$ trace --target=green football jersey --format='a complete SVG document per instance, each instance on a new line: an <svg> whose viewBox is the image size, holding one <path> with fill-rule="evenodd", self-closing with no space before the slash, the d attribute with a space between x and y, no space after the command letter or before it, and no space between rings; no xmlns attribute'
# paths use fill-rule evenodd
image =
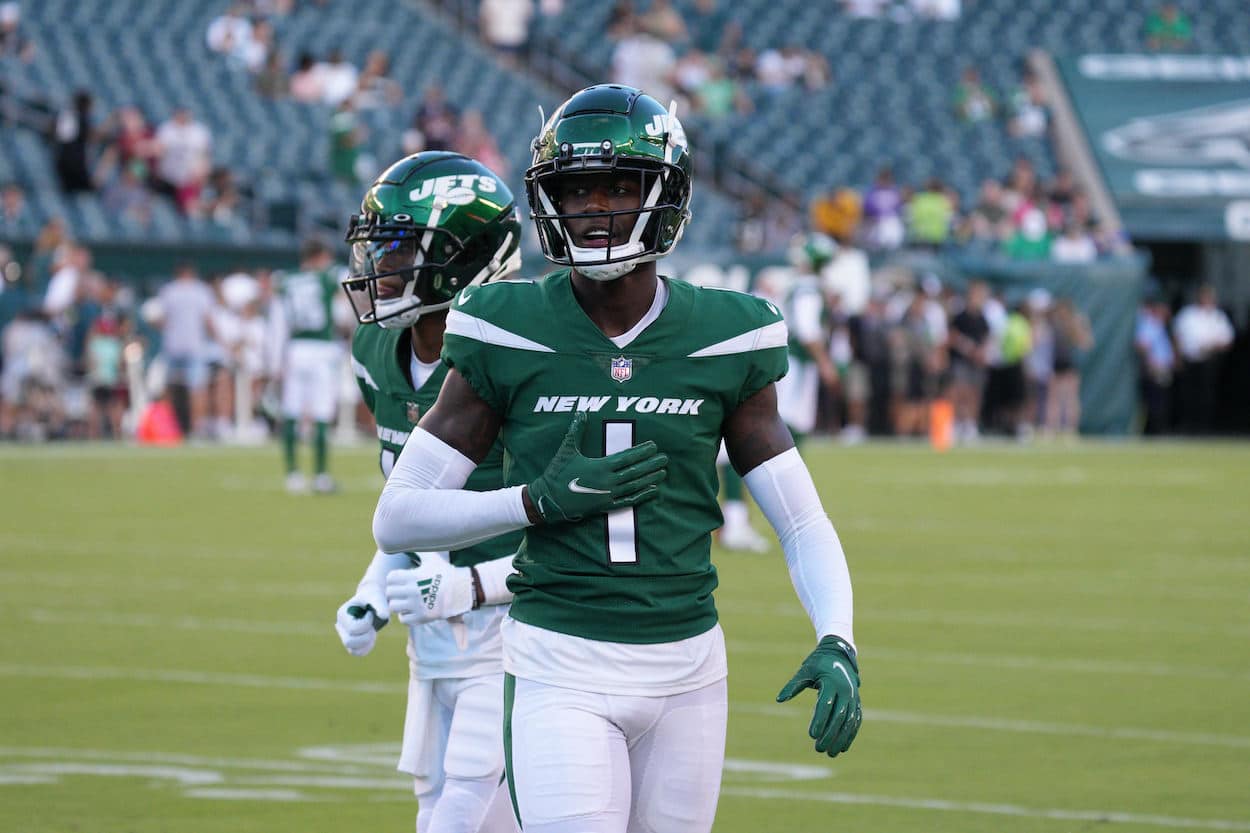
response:
<svg viewBox="0 0 1250 833"><path fill-rule="evenodd" d="M787 293L784 305L784 314L789 326L789 339L788 348L791 361L802 365L813 364L816 362L804 343L804 339L817 340L824 340L823 329L826 323L827 311L820 286L812 276L799 276ZM800 307L805 307L804 312L810 312L814 308L819 308L819 319L799 322ZM812 325L818 325L819 331Z"/></svg>
<svg viewBox="0 0 1250 833"><path fill-rule="evenodd" d="M278 291L291 339L309 339L329 341L334 338L333 302L341 290L337 272L333 268L321 271L300 271L280 274L278 281Z"/></svg>
<svg viewBox="0 0 1250 833"><path fill-rule="evenodd" d="M383 475L388 477L395 461L420 417L434 404L447 373L447 366L440 364L420 388L415 391L405 369L409 367L411 352L411 331L407 329L386 329L373 325L360 325L355 331L352 342L352 367L365 402L375 419L380 446L380 464ZM515 552L523 538L520 530L450 553L454 566L470 566ZM476 491L494 490L503 487L504 451L499 441L470 476L465 488Z"/></svg>
<svg viewBox="0 0 1250 833"><path fill-rule="evenodd" d="M509 454L508 485L529 483L543 472L561 443L576 410L590 413L582 453L599 457L651 439L669 456L668 472L657 499L633 508L576 522L528 528L509 586L516 594L511 613L517 620L550 630L607 642L654 643L682 640L705 632L718 621L712 595L718 579L710 558L710 533L721 525L715 462L726 417L743 402L786 372L786 327L776 306L752 296L665 279L670 294L660 315L626 348L616 347L585 314L573 294L568 269L535 281L503 281L462 292L449 314L443 356L503 418L502 439Z"/></svg>

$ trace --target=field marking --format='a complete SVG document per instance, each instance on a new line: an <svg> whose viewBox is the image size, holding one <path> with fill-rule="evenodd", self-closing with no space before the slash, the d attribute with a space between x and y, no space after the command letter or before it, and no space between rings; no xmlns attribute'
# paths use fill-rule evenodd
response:
<svg viewBox="0 0 1250 833"><path fill-rule="evenodd" d="M178 630L251 633L276 635L315 636L328 636L333 632L334 624L328 618L324 625L293 622L277 622L261 620L205 618L193 616L170 616L157 614L66 611L43 609L33 609L25 612L25 619L40 625L85 625L139 628L149 627Z"/></svg>
<svg viewBox="0 0 1250 833"><path fill-rule="evenodd" d="M945 653L894 649L874 646L868 654L874 658L910 663L952 665L1024 670L1050 670L1067 672L1212 679L1235 681L1250 681L1250 671L1170 664L1157 662L1140 662L1110 659L1055 659L1035 656L956 653ZM730 653L777 655L776 643L729 640L726 645Z"/></svg>
<svg viewBox="0 0 1250 833"><path fill-rule="evenodd" d="M865 710L865 720L871 723L882 722L941 728L952 728L1043 735L1059 737L1081 737L1102 739L1131 740L1168 744L1250 749L1250 736L1225 735L1212 733L1157 730L1128 727L1109 727L976 716L956 716L869 708ZM796 717L807 715L807 710L781 704L731 703L730 711L772 717L792 714Z"/></svg>
<svg viewBox="0 0 1250 833"><path fill-rule="evenodd" d="M866 805L936 811L996 815L1082 822L1136 824L1169 828L1235 831L1250 831L1250 820L1214 819L1200 819L1155 815L1109 810L1070 810L1059 808L1033 808L1019 805L845 793L821 793L809 791L729 786L721 789L721 795L768 800L801 801L815 801L842 804Z"/></svg>
<svg viewBox="0 0 1250 833"><path fill-rule="evenodd" d="M403 694L407 685L398 684L313 678L97 667L35 666L0 664L0 676L30 678L115 680L120 679L179 684L331 691L391 695ZM867 709L868 720L944 728L966 728L1003 732L1145 741L1170 744L1238 748L1250 748L1250 736L1145 729L1134 727L1108 727L975 716L955 716L899 711ZM732 703L731 711L770 717L802 713L803 708L778 704ZM164 756L162 762L195 764L206 760L190 756ZM375 758L340 759L325 753L323 759L362 764L376 762ZM0 747L0 754L17 754L14 747ZM319 759L317 746L308 751L309 759ZM102 757L112 753L89 752Z"/></svg>
<svg viewBox="0 0 1250 833"><path fill-rule="evenodd" d="M1033 629L1065 629L1136 633L1147 632L1170 633L1188 633L1202 635L1250 636L1250 624L1243 626L1213 627L1176 622L1164 623L1152 620L1125 618L1098 618L1063 616L1048 617L1008 614L975 614L917 609L906 612L885 612L873 610L857 612L857 621L948 626L999 627L1019 627ZM736 614L807 620L807 613L797 604L768 605L751 602L717 600L717 610Z"/></svg>

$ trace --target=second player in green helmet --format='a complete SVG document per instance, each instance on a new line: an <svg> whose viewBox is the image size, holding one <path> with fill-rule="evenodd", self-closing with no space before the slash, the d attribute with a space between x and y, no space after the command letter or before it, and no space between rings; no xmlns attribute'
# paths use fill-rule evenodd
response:
<svg viewBox="0 0 1250 833"><path fill-rule="evenodd" d="M458 291L518 268L520 227L513 193L499 177L477 161L456 153L432 151L407 156L383 172L369 189L362 202L360 214L352 216L346 238L351 245L350 273L343 283L360 323L373 323L388 329L411 327L422 314L447 309Z"/></svg>
<svg viewBox="0 0 1250 833"><path fill-rule="evenodd" d="M547 121L533 143L533 161L525 176L527 196L545 257L554 263L574 267L578 273L593 280L613 280L629 272L639 264L665 256L674 248L690 218L692 166L687 137L674 111L633 87L607 84L588 87L567 100ZM601 176L606 173L637 175L642 199L637 209L574 213L562 210L562 194L575 185L568 180L573 177ZM569 230L568 220L600 220L589 234L576 238Z"/></svg>

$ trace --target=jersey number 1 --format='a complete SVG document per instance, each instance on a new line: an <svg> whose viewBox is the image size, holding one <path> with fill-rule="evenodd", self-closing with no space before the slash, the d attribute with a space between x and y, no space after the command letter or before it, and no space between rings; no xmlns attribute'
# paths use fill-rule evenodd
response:
<svg viewBox="0 0 1250 833"><path fill-rule="evenodd" d="M609 561L614 564L632 564L638 562L635 509L631 507L608 513L606 517L607 529L607 542ZM607 421L603 423L604 431L604 454L608 455L631 448L635 444L634 435L634 423L623 421Z"/></svg>

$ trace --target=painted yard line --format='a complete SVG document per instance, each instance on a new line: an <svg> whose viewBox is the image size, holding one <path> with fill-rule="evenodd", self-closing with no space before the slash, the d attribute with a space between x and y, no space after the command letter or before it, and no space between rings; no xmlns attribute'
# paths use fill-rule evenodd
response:
<svg viewBox="0 0 1250 833"><path fill-rule="evenodd" d="M114 679L132 679L180 684L279 688L299 690L320 690L392 695L405 691L405 685L311 678L168 671L152 669L121 669L102 667L53 667L0 665L0 676L29 678ZM990 731L1133 740L1178 744L1238 748L1250 748L1250 737L1142 729L1133 727L1104 727L1068 724L1057 724L972 716L952 716L870 709L866 711L869 720L950 728L972 728ZM783 716L803 712L797 707L777 704L735 703L730 707L735 712L768 716ZM173 764L198 764L203 760L192 756L169 756L159 760ZM44 754L43 747L27 754L38 757L55 757L61 750L53 749ZM19 754L20 747L0 747L0 755ZM88 750L85 754L106 756L113 753ZM155 759L135 752L138 760L150 761Z"/></svg>
<svg viewBox="0 0 1250 833"><path fill-rule="evenodd" d="M11 664L0 664L0 676L31 678L108 680L118 680L228 686L248 688L268 688L298 690L320 690L392 695L406 693L407 683L348 682L343 680L170 670L76 666L35 666Z"/></svg>
<svg viewBox="0 0 1250 833"><path fill-rule="evenodd" d="M853 804L935 811L994 815L1082 822L1134 824L1170 828L1233 831L1250 831L1250 820L1218 819L1199 819L1143 814L1111 810L1070 810L1059 808L1034 808L1017 805L861 794L808 792L795 790L742 787L731 787L722 788L721 795L768 800L797 801L814 801L841 804Z"/></svg>
<svg viewBox="0 0 1250 833"><path fill-rule="evenodd" d="M870 651L872 658L909 663L953 665L1030 670L1050 670L1070 672L1212 679L1235 681L1250 681L1250 671L1104 659L1059 659L1014 655L970 654L923 652L874 647ZM730 653L777 655L777 644L731 640L726 643Z"/></svg>
<svg viewBox="0 0 1250 833"><path fill-rule="evenodd" d="M874 709L865 709L865 718L870 722L893 723L943 728L973 729L1002 732L1046 735L1060 737L1084 737L1101 739L1130 740L1169 744L1250 749L1250 736L1223 735L1210 733L1154 730L1129 727L1103 727L1077 724L1053 723L972 716L954 716ZM778 704L735 704L731 702L731 712L762 715L770 717L807 714L806 710Z"/></svg>
<svg viewBox="0 0 1250 833"><path fill-rule="evenodd" d="M26 612L26 617L29 621L43 625L81 625L131 627L150 627L179 630L254 633L262 634L308 636L327 636L333 631L333 623L328 622L322 625L238 619L213 619L190 616L168 616L157 614L117 614L106 612L95 613L34 609Z"/></svg>
<svg viewBox="0 0 1250 833"><path fill-rule="evenodd" d="M1067 616L1049 617L1009 614L973 614L927 610L913 610L906 612L883 612L870 610L857 612L855 620L899 624L950 625L985 627L1020 627L1032 629L1063 629L1137 633L1146 632L1173 633L1188 633L1199 635L1250 636L1250 625L1227 627L1212 627L1126 618L1083 618ZM779 618L807 619L807 614L797 603L772 605L749 602L717 599L717 608L723 612Z"/></svg>
<svg viewBox="0 0 1250 833"><path fill-rule="evenodd" d="M11 586L36 584L43 586L81 589L85 584L94 587L113 587L129 589L130 593L160 591L171 592L194 591L198 596L221 595L258 595L283 597L326 598L335 599L349 595L353 588L345 582L247 582L227 580L208 581L174 578L144 579L137 581L132 577L121 578L116 575L85 576L82 571L67 572L4 570L0 572L0 580Z"/></svg>
<svg viewBox="0 0 1250 833"><path fill-rule="evenodd" d="M57 747L11 747L0 747L0 758L22 758L89 761L104 761L116 763L135 763L162 764L189 767L208 767L328 775L375 775L381 765L365 765L341 760L319 760L315 758L302 758L298 761L288 760L241 758L226 758L163 753ZM400 747L395 743L391 760L398 761Z"/></svg>

